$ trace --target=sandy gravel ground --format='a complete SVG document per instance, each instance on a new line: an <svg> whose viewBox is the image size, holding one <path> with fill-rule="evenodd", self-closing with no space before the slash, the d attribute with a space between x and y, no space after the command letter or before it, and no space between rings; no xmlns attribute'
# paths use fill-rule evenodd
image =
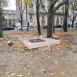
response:
<svg viewBox="0 0 77 77"><path fill-rule="evenodd" d="M0 77L77 77L77 35L74 35L70 34L72 35L67 36L69 35L65 35L64 37L72 39L71 44L67 47L63 49L52 51L54 50L47 51L49 50L42 51L38 49L28 50L22 51L16 50L12 50L12 52L6 42L8 41L0 41ZM12 39L15 40L19 40L17 39Z"/></svg>

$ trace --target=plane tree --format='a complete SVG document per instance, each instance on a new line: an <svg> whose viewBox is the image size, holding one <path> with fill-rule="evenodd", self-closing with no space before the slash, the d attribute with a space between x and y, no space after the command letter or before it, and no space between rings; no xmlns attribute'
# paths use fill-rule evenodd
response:
<svg viewBox="0 0 77 77"><path fill-rule="evenodd" d="M68 24L67 25L68 17L69 5L69 0L67 0L65 4L65 10L64 17L63 28L64 32L67 32L67 28Z"/></svg>
<svg viewBox="0 0 77 77"><path fill-rule="evenodd" d="M28 22L27 18L27 8L30 4L31 0L16 0L16 5L18 8L20 13L20 17L21 21L20 19L21 25L21 30L23 30L22 26L23 22L23 14L26 9L26 22ZM27 32L28 30L28 23L27 24Z"/></svg>
<svg viewBox="0 0 77 77"><path fill-rule="evenodd" d="M36 14L37 22L38 34L41 35L40 23L39 19L40 15L40 0L36 0Z"/></svg>
<svg viewBox="0 0 77 77"><path fill-rule="evenodd" d="M72 13L72 18L70 18L70 19L72 23L71 27L72 26L73 29L74 22L76 18L77 13L74 12L77 11L77 1L70 0L72 1L70 1Z"/></svg>
<svg viewBox="0 0 77 77"><path fill-rule="evenodd" d="M40 15L39 10L40 12L39 8L41 4L42 7L44 11L45 10L45 13L47 11L48 21L47 26L48 24L47 31L47 36L49 39L52 35L52 28L53 24L52 26L53 21L53 17L57 9L61 7L62 5L67 4L65 3L69 0L64 0L61 2L56 6L55 6L58 1L59 3L59 0L47 0L48 2L48 6L49 4L48 12L47 10L44 9L46 8L44 8L42 4L43 0L34 0L32 1L36 1L36 10L37 24L38 30L38 34L41 34L40 25L39 19Z"/></svg>
<svg viewBox="0 0 77 77"><path fill-rule="evenodd" d="M2 30L2 12L3 6L7 7L8 5L8 0L0 0L0 37L3 37ZM6 4L7 4L7 5L6 6Z"/></svg>
<svg viewBox="0 0 77 77"><path fill-rule="evenodd" d="M48 22L47 33L47 37L50 38L53 36L52 33L52 27L53 25L52 26L53 21L53 17L57 9L59 8L67 2L69 0L64 0L61 2L56 6L54 5L60 0L50 0L49 3L48 16Z"/></svg>
<svg viewBox="0 0 77 77"><path fill-rule="evenodd" d="M47 11L47 16L48 16L48 27L47 27L47 36L49 38L52 36L52 27L53 25L52 24L53 23L53 17L56 11L59 8L63 5L66 4L66 3L68 0L64 0L61 2L57 6L55 6L57 2L60 0L48 0L49 2L48 4L49 5L48 11ZM40 4L42 2L42 0L32 0L32 1L36 1L36 18L37 18L37 28L38 28L38 34L41 34L41 30L40 30L40 22L39 22L40 12L39 12L40 11L39 8L41 4ZM22 15L21 11L22 12L22 7L18 9L21 9L20 11L20 14ZM42 7L45 10L45 8ZM22 16L21 16L21 19L22 19ZM19 0L20 1L20 0ZM21 2L20 3L21 3ZM22 5L22 4L21 4ZM22 20L21 21L22 21Z"/></svg>
<svg viewBox="0 0 77 77"><path fill-rule="evenodd" d="M16 0L16 4L19 9L20 17L21 21L20 19L21 25L21 32L23 29L22 30L23 19L23 15L25 8L24 6L23 8L23 5L22 0Z"/></svg>

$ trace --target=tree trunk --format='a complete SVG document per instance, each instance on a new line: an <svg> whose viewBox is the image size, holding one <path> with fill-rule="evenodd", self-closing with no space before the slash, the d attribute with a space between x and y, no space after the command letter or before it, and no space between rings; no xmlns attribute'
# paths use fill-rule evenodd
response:
<svg viewBox="0 0 77 77"><path fill-rule="evenodd" d="M71 25L73 29L74 25L73 27L74 24L74 20L75 22L76 16L74 14L74 8L73 11L73 16L72 25Z"/></svg>
<svg viewBox="0 0 77 77"><path fill-rule="evenodd" d="M28 27L29 29L29 24L27 23L29 23L27 19L27 3L26 6L26 16L27 28L27 32L29 31Z"/></svg>
<svg viewBox="0 0 77 77"><path fill-rule="evenodd" d="M3 37L2 30L2 22L1 17L2 13L1 12L1 7L0 10L0 37ZM1 0L0 1L0 6L1 4Z"/></svg>
<svg viewBox="0 0 77 77"><path fill-rule="evenodd" d="M23 23L23 18L22 7L22 1L21 3L21 7L20 11L21 23L21 31L23 31L22 25Z"/></svg>
<svg viewBox="0 0 77 77"><path fill-rule="evenodd" d="M2 27L3 25L4 27L4 20L2 21L3 23Z"/></svg>
<svg viewBox="0 0 77 77"><path fill-rule="evenodd" d="M22 13L21 15L21 32L23 30L22 27L23 20Z"/></svg>
<svg viewBox="0 0 77 77"><path fill-rule="evenodd" d="M71 27L73 28L74 20L74 7L73 9L73 18Z"/></svg>
<svg viewBox="0 0 77 77"><path fill-rule="evenodd" d="M63 28L64 32L67 32L67 26L68 14L68 7L69 5L68 4L69 0L68 0L65 5L65 14L64 19Z"/></svg>
<svg viewBox="0 0 77 77"><path fill-rule="evenodd" d="M64 19L63 28L64 32L67 32L67 17L65 15Z"/></svg>
<svg viewBox="0 0 77 77"><path fill-rule="evenodd" d="M54 15L53 10L53 5L52 8L48 10L48 20L47 33L47 38L51 38L52 36L52 29L53 17L53 13Z"/></svg>
<svg viewBox="0 0 77 77"><path fill-rule="evenodd" d="M39 19L40 15L39 10L39 0L37 0L36 3L36 12L37 24L38 34L41 35L40 23Z"/></svg>
<svg viewBox="0 0 77 77"><path fill-rule="evenodd" d="M74 21L72 19L72 23L71 27L73 28Z"/></svg>

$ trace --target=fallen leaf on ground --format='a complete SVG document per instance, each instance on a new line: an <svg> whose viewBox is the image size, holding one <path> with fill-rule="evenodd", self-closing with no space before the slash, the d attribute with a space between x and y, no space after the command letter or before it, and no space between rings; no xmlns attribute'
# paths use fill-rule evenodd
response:
<svg viewBox="0 0 77 77"><path fill-rule="evenodd" d="M19 41L15 41L14 43L13 41L13 44L10 48L13 50L14 49L22 51L26 50L27 48L23 43Z"/></svg>
<svg viewBox="0 0 77 77"><path fill-rule="evenodd" d="M47 46L45 46L38 49L43 51L46 50L52 50L50 49L54 50L61 49L67 47L70 42L70 40L65 38L60 38L59 41L60 39L60 44L55 44Z"/></svg>
<svg viewBox="0 0 77 77"><path fill-rule="evenodd" d="M61 72L61 75L64 75L64 72Z"/></svg>
<svg viewBox="0 0 77 77"><path fill-rule="evenodd" d="M17 77L23 77L23 75L17 75Z"/></svg>

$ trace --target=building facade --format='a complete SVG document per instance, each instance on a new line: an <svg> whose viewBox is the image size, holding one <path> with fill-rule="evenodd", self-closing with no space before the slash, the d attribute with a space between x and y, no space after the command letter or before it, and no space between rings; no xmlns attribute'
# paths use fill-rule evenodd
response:
<svg viewBox="0 0 77 77"><path fill-rule="evenodd" d="M3 10L3 15L5 19L3 23L3 26L8 26L6 25L11 26L15 26L15 23L18 22L17 15L15 10Z"/></svg>
<svg viewBox="0 0 77 77"><path fill-rule="evenodd" d="M28 6L27 11L27 19L29 23L29 26L35 26L33 27L37 26L36 15L36 2L33 2L32 0L31 5ZM47 25L47 16L48 18L47 14L49 5L47 4L50 3L46 1L48 0L43 0L42 3L43 7L44 5L45 10L42 9L42 6L40 6L40 25L43 26ZM53 20L55 26L56 25L60 25L58 24L63 25L63 18L64 14L63 16L64 9L63 11L64 6L61 6L56 12L54 16L54 22ZM26 24L26 9L23 14L23 24ZM17 14L19 18L20 16L20 14L18 6L17 8ZM58 4L63 0L61 0L57 2L55 6L57 6L57 4ZM46 9L47 12L45 12Z"/></svg>
<svg viewBox="0 0 77 77"><path fill-rule="evenodd" d="M75 19L74 24L77 24L77 0L73 1L72 2L70 8L72 9L69 9L69 15L68 20L69 24L72 24L72 21L75 16Z"/></svg>

